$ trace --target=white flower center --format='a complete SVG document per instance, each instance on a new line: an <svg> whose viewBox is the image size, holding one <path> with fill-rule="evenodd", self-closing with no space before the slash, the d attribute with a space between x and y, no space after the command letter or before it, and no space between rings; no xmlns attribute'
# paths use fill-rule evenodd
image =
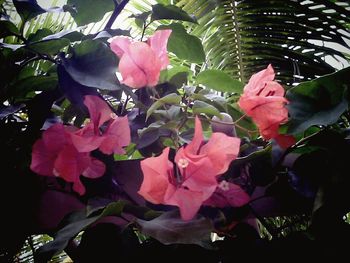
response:
<svg viewBox="0 0 350 263"><path fill-rule="evenodd" d="M220 182L218 186L221 190L226 191L230 190L229 189L229 183L226 181L224 180Z"/></svg>
<svg viewBox="0 0 350 263"><path fill-rule="evenodd" d="M183 169L187 167L189 165L189 161L186 159L181 158L180 160L179 158L178 164L177 162L178 167L183 168Z"/></svg>

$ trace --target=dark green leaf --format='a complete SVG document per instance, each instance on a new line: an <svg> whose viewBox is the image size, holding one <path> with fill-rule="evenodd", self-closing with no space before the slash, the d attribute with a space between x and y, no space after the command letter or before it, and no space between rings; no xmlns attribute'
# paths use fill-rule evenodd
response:
<svg viewBox="0 0 350 263"><path fill-rule="evenodd" d="M159 29L172 29L172 32L168 41L168 51L173 52L178 58L192 62L196 63L200 63L205 61L205 55L203 47L201 41L198 37L188 34L185 29L183 25L177 23L173 23L173 24L165 26L160 26Z"/></svg>
<svg viewBox="0 0 350 263"><path fill-rule="evenodd" d="M343 112L348 108L348 101L346 97L349 90L350 84L349 76L350 72L350 68L345 69L329 75L324 76L314 80L302 83L288 91L286 97L291 102L287 105L291 119L288 125L288 133L299 133L314 125L329 125L335 123Z"/></svg>
<svg viewBox="0 0 350 263"><path fill-rule="evenodd" d="M179 104L181 101L181 96L178 95L174 93L171 93L161 98L154 102L151 106L147 111L146 121L152 113L160 107L167 104Z"/></svg>
<svg viewBox="0 0 350 263"><path fill-rule="evenodd" d="M114 9L114 5L113 0L101 0L97 1L93 0L68 0L66 5L70 5L75 7L76 12L71 12L71 13L74 18L74 19L78 26L85 25L92 22L97 22L101 20L106 13L113 10Z"/></svg>
<svg viewBox="0 0 350 263"><path fill-rule="evenodd" d="M51 90L55 88L58 84L58 80L57 75L54 75L50 76L31 76L20 80L14 83L11 88L10 93L11 95L16 97L17 99L21 97L26 95L28 92L39 91Z"/></svg>
<svg viewBox="0 0 350 263"><path fill-rule="evenodd" d="M36 0L13 0L13 2L15 6L17 11L21 17L23 22L31 19L41 14L46 12L46 10L40 7L37 2Z"/></svg>
<svg viewBox="0 0 350 263"><path fill-rule="evenodd" d="M64 38L60 39L44 40L36 42L35 42L28 45L27 48L38 53L45 54L54 55L70 44L70 41L67 39Z"/></svg>
<svg viewBox="0 0 350 263"><path fill-rule="evenodd" d="M152 14L151 19L152 21L164 19L174 20L189 21L187 22L197 23L197 21L195 17L188 14L180 8L174 5L167 5L157 4L153 6L152 7Z"/></svg>
<svg viewBox="0 0 350 263"><path fill-rule="evenodd" d="M192 110L194 114L199 114L203 113L210 116L217 116L218 118L222 118L221 117L220 111L213 106L207 103L202 101L196 100L193 104Z"/></svg>
<svg viewBox="0 0 350 263"><path fill-rule="evenodd" d="M209 69L211 70L207 70L200 72L197 76L196 80L196 84L201 84L211 89L212 89L223 92L238 93L239 95L242 91L243 89L243 85L240 81L233 79L230 75L220 70Z"/></svg>
<svg viewBox="0 0 350 263"><path fill-rule="evenodd" d="M62 58L64 67L66 70L75 81L83 85L101 89L114 90L119 89L118 85L119 83L115 74L117 70L117 58L107 45L97 40L86 40L73 47L73 54L71 58Z"/></svg>
<svg viewBox="0 0 350 263"><path fill-rule="evenodd" d="M210 241L210 235L213 228L212 223L210 220L199 215L191 220L185 221L181 219L177 210L169 211L164 213L160 216L152 220L148 221L137 219L136 221L139 226L142 233L150 236L156 239L164 244L196 244L207 248Z"/></svg>
<svg viewBox="0 0 350 263"><path fill-rule="evenodd" d="M16 26L16 25L9 21L3 21L5 20L1 21L0 22L0 39L8 36L15 35L19 35L19 32Z"/></svg>

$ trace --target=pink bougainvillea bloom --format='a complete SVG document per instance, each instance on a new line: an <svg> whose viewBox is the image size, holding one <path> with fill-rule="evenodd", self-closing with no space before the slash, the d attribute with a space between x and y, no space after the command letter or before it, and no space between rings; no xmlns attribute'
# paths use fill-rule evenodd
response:
<svg viewBox="0 0 350 263"><path fill-rule="evenodd" d="M143 42L136 42L127 37L121 36L117 36L112 39L110 46L112 50L119 58L119 70L122 77L123 78L121 82L131 87L136 89L147 86L154 86L158 83L160 71L166 68L169 63L169 61L166 48L168 39L171 33L171 30L159 30L149 39L147 43Z"/></svg>
<svg viewBox="0 0 350 263"><path fill-rule="evenodd" d="M223 180L219 184L217 188L213 194L209 199L205 201L204 205L218 207L222 208L228 206L236 207L240 207L246 204L250 201L250 196L239 186L235 184Z"/></svg>
<svg viewBox="0 0 350 263"><path fill-rule="evenodd" d="M275 138L278 142L282 144L281 146L288 147L294 143L294 138L286 135L280 135L278 131L280 124L285 123L288 119L288 111L285 105L289 102L284 96L284 90L282 86L274 80L275 74L271 64L267 68L253 75L244 89L243 93L239 99L238 104L244 111L247 115L251 117L258 127L262 137L267 140Z"/></svg>
<svg viewBox="0 0 350 263"><path fill-rule="evenodd" d="M192 142L188 145L179 149L175 157L175 164L169 161L168 157L169 153L169 148L165 149L162 154L157 157L152 157L141 161L141 167L144 175L144 179L139 192L146 200L156 204L162 204L178 206L183 219L188 220L192 219L199 209L203 202L209 198L214 192L218 185L217 177L228 169L229 164L237 157L239 151L240 139L230 137L221 133L213 133L206 145L203 137L201 123L196 117L195 134Z"/></svg>
<svg viewBox="0 0 350 263"><path fill-rule="evenodd" d="M73 183L73 189L81 195L85 193L85 189L80 180L80 174L89 178L97 178L103 175L105 171L105 165L100 161L90 156L90 154L86 152L80 152L76 149L71 140L71 135L72 131L68 129L61 124L55 124L45 131L43 133L42 139L40 139L33 145L32 154L31 170L41 175L48 176L56 176L60 177L66 181Z"/></svg>
<svg viewBox="0 0 350 263"><path fill-rule="evenodd" d="M91 121L83 128L71 134L73 143L80 152L88 152L97 149L106 154L110 154L114 153L121 154L125 153L124 147L130 144L131 139L130 134L130 129L127 117L119 117L115 114L112 111L105 101L98 97L91 95L86 95L84 101L84 103L87 107L89 111ZM105 122L107 125L105 131L101 133L100 128Z"/></svg>

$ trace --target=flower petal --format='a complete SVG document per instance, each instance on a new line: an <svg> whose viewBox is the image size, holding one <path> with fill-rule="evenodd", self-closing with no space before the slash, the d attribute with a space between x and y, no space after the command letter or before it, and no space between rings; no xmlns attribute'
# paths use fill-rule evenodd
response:
<svg viewBox="0 0 350 263"><path fill-rule="evenodd" d="M172 31L172 30L167 29L169 30L160 30L156 31L154 35L148 39L148 42L150 46L158 57L160 61L161 70L165 69L169 64L169 61L167 53L167 45L169 37Z"/></svg>
<svg viewBox="0 0 350 263"><path fill-rule="evenodd" d="M88 178L98 178L102 176L105 172L106 168L105 164L101 161L95 158L91 157L89 166L87 168L85 171L83 171L82 175Z"/></svg>
<svg viewBox="0 0 350 263"><path fill-rule="evenodd" d="M161 67L160 60L154 51L150 46L145 43L141 42L136 42L131 44L129 48L129 52L130 56L133 61L145 74L147 81L147 86L154 86L158 83ZM122 70L121 73L123 75ZM120 69L120 64L119 67Z"/></svg>
<svg viewBox="0 0 350 263"><path fill-rule="evenodd" d="M63 147L66 143L67 139L66 137L66 133L64 125L60 123L56 123L43 132L42 137L48 151L52 152L57 154Z"/></svg>
<svg viewBox="0 0 350 263"><path fill-rule="evenodd" d="M293 136L289 135L280 134L274 138L278 144L278 145L284 149L286 149L295 144L296 143L296 139Z"/></svg>
<svg viewBox="0 0 350 263"><path fill-rule="evenodd" d="M120 82L122 83L136 89L141 88L147 86L147 78L145 72L143 72L128 54L124 54L120 60L119 63L119 69L121 76L122 74L123 80Z"/></svg>
<svg viewBox="0 0 350 263"><path fill-rule="evenodd" d="M48 150L47 146L41 138L34 143L32 150L32 158L30 168L33 171L38 174L48 176L54 176L53 171L54 163L56 156L57 155L53 152Z"/></svg>
<svg viewBox="0 0 350 263"><path fill-rule="evenodd" d="M218 187L217 189L209 199L205 201L204 205L218 207L222 208L228 206L236 207L240 207L246 204L250 201L250 197L241 187L237 185L232 183L228 183L228 185L229 189L225 191Z"/></svg>
<svg viewBox="0 0 350 263"><path fill-rule="evenodd" d="M168 177L170 176L173 168L173 164L168 160L168 158L170 147L164 149L162 154L157 157L152 157L141 161L141 167L144 177L140 188L141 189L137 192L147 200L155 204L164 204L164 197L168 187L170 185Z"/></svg>
<svg viewBox="0 0 350 263"><path fill-rule="evenodd" d="M203 196L201 192L197 192L188 190L183 188L177 188L171 185L168 190L164 199L166 204L178 206L180 210L181 218L184 220L191 220L196 214L200 208L202 204L203 200Z"/></svg>
<svg viewBox="0 0 350 263"><path fill-rule="evenodd" d="M210 139L205 145L201 147L200 152L202 154L206 154L210 160L211 164L210 173L214 173L216 175L222 174L226 172L231 162L236 159L239 153L240 147L240 139L236 137L230 137L225 134L221 133L213 133Z"/></svg>
<svg viewBox="0 0 350 263"><path fill-rule="evenodd" d="M54 168L58 176L62 177L65 181L69 182L73 182L77 181L84 170L86 170L90 163L90 157L88 153L79 153L72 144L67 144L62 150L57 157L54 164Z"/></svg>
<svg viewBox="0 0 350 263"><path fill-rule="evenodd" d="M95 132L95 126L90 122L83 128L73 133L70 133L71 140L76 149L80 152L90 152L98 148L101 144L104 139L104 138L98 135L96 137Z"/></svg>
<svg viewBox="0 0 350 263"><path fill-rule="evenodd" d="M110 47L113 52L120 58L121 58L123 54L128 52L128 49L132 41L129 37L121 36L116 36L111 39Z"/></svg>
<svg viewBox="0 0 350 263"><path fill-rule="evenodd" d="M80 180L79 178L78 180L76 180L73 184L73 190L81 195L85 194L86 189L85 188L85 187Z"/></svg>
<svg viewBox="0 0 350 263"><path fill-rule="evenodd" d="M192 140L185 148L185 154L188 155L198 155L199 153L200 146L202 145L204 139L203 136L202 126L200 121L198 117L196 115L195 122L195 129L194 136Z"/></svg>
<svg viewBox="0 0 350 263"><path fill-rule="evenodd" d="M267 68L256 73L252 75L248 83L244 88L244 93L248 95L253 95L257 96L261 90L262 89L263 89L266 84L266 82L274 80L275 76L275 73L270 63Z"/></svg>
<svg viewBox="0 0 350 263"><path fill-rule="evenodd" d="M88 108L90 116L90 118L93 123L95 128L95 132L97 133L98 128L105 122L111 118L112 111L106 102L102 99L97 96L91 95L86 95L84 98L84 103L87 108Z"/></svg>
<svg viewBox="0 0 350 263"><path fill-rule="evenodd" d="M128 119L125 115L125 117L116 117L109 125L103 136L103 140L99 148L103 153L108 154L116 153L119 154L124 154L125 152L126 151L122 148L130 144L131 140L130 129Z"/></svg>

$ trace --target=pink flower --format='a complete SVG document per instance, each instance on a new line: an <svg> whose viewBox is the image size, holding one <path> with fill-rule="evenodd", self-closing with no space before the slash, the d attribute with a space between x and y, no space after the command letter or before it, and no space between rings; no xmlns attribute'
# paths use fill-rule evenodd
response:
<svg viewBox="0 0 350 263"><path fill-rule="evenodd" d="M192 142L185 147L180 148L175 157L175 164L168 160L169 150L167 147L159 157L152 157L141 161L141 168L143 172L144 179L139 192L146 200L156 204L162 204L178 206L183 219L188 220L192 219L199 209L203 202L209 198L214 192L218 185L217 177L228 169L229 164L237 157L239 151L240 139L230 137L222 133L213 133L209 141L205 144L203 139L201 123L196 117L195 130L195 134Z"/></svg>
<svg viewBox="0 0 350 263"><path fill-rule="evenodd" d="M85 97L84 103L88 108L91 120L81 130L71 126L65 126L61 124L56 124L43 132L42 139L40 139L33 145L32 156L31 169L38 174L46 176L58 176L69 182L73 182L73 189L81 195L85 193L85 188L80 180L80 175L90 178L97 178L103 175L105 171L105 167L104 163L90 156L90 152L97 149L106 154L118 153L120 154L124 153L123 147L130 143L130 130L127 117L118 117L114 114L105 101L98 97L89 95ZM100 131L105 122L107 125L104 132Z"/></svg>
<svg viewBox="0 0 350 263"><path fill-rule="evenodd" d="M84 103L87 107L89 111L91 121L83 128L71 134L73 143L80 152L86 152L94 150L98 148L100 151L106 154L110 154L114 153L121 154L125 153L123 147L129 145L131 140L130 133L130 129L127 117L119 117L115 114L114 114L105 101L98 97L91 95L86 95L84 101ZM101 126L107 122L107 126L103 134L100 130Z"/></svg>
<svg viewBox="0 0 350 263"><path fill-rule="evenodd" d="M97 178L103 175L105 171L105 165L100 161L90 156L89 152L79 152L72 143L71 136L72 131L60 124L55 124L45 131L43 133L43 138L38 140L33 146L32 155L31 170L41 175L48 176L56 176L60 177L66 181L73 183L73 189L81 195L85 193L85 188L80 180L80 175L90 178Z"/></svg>
<svg viewBox="0 0 350 263"><path fill-rule="evenodd" d="M160 71L166 68L169 63L169 60L167 54L167 42L172 30L159 30L149 39L147 43L141 42L134 42L131 38L120 36L113 37L110 46L112 50L119 58L119 70L123 79L121 82L131 87L136 89L147 86L154 86L158 83Z"/></svg>
<svg viewBox="0 0 350 263"><path fill-rule="evenodd" d="M287 147L294 144L294 138L290 136L280 135L278 131L280 124L285 123L288 119L288 111L285 105L289 102L284 96L284 89L280 84L274 81L275 75L274 70L270 64L266 69L254 74L250 79L248 83L244 88L244 91L239 100L238 104L244 111L247 115L251 117L258 127L262 137L267 140L274 138L282 146Z"/></svg>

